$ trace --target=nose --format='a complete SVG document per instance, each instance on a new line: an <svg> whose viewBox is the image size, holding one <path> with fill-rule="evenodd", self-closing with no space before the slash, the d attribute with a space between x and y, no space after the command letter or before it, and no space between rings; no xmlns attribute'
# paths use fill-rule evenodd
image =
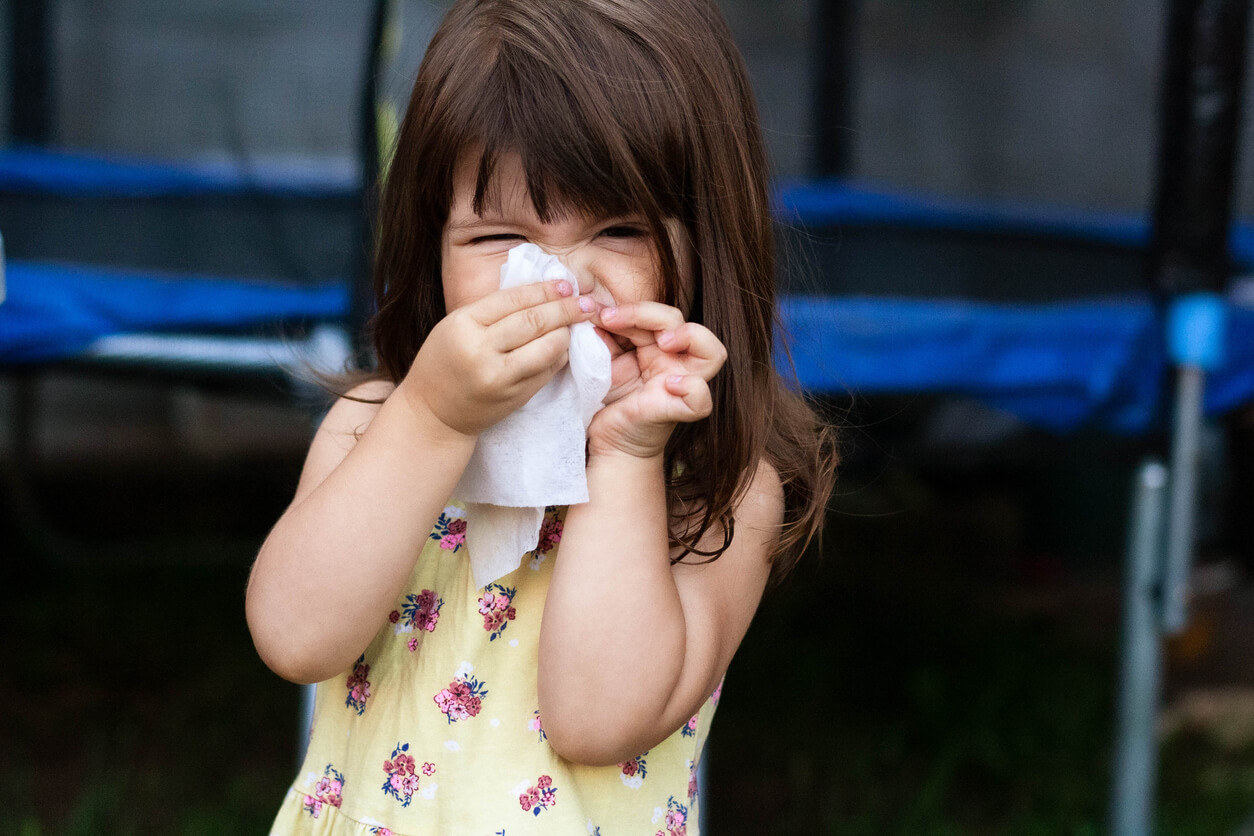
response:
<svg viewBox="0 0 1254 836"><path fill-rule="evenodd" d="M615 302L607 286L600 280L593 248L579 246L559 255L560 259L576 277L580 296L589 296L602 305L611 305Z"/></svg>

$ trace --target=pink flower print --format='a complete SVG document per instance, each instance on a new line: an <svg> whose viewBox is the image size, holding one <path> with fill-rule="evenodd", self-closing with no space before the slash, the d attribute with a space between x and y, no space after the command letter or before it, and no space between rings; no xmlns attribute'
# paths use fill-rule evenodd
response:
<svg viewBox="0 0 1254 836"><path fill-rule="evenodd" d="M416 652L418 645L418 638L410 638L407 643L408 650L411 652Z"/></svg>
<svg viewBox="0 0 1254 836"><path fill-rule="evenodd" d="M529 553L532 558L529 565L533 571L539 571L548 554L561 540L563 529L563 522L559 519L557 508L551 506L546 508L546 516L543 518L536 547Z"/></svg>
<svg viewBox="0 0 1254 836"><path fill-rule="evenodd" d="M303 808L310 813L311 817L318 818L324 805L328 804L337 808L341 807L343 785L345 780L343 774L334 769L333 765L328 764L324 771L324 775L315 786L313 795L306 795L303 804Z"/></svg>
<svg viewBox="0 0 1254 836"><path fill-rule="evenodd" d="M658 831L656 836L686 836L686 824L688 808L676 801L672 795L668 800L668 806L664 821L666 831Z"/></svg>
<svg viewBox="0 0 1254 836"><path fill-rule="evenodd" d="M517 612L513 604L513 600L516 594L516 588L508 588L498 584L489 584L484 589L484 593L478 600L478 612L484 616L484 630L489 633L489 641L493 641L502 634L508 623L516 618Z"/></svg>
<svg viewBox="0 0 1254 836"><path fill-rule="evenodd" d="M698 715L693 715L688 721L680 730L682 737L691 737L696 735L698 723Z"/></svg>
<svg viewBox="0 0 1254 836"><path fill-rule="evenodd" d="M415 769L415 759L408 754L409 743L398 743L389 760L385 760L383 766L386 776L382 789L384 793L400 801L403 807L409 806L413 796L419 789L420 779ZM430 776L435 772L435 765L425 762L422 769L423 775Z"/></svg>
<svg viewBox="0 0 1254 836"><path fill-rule="evenodd" d="M695 763L689 759L688 764L689 773L688 788L688 796L690 806L696 799L698 791L697 771Z"/></svg>
<svg viewBox="0 0 1254 836"><path fill-rule="evenodd" d="M462 517L456 517L450 516L450 512L456 513L456 509L446 509L441 514L430 536L433 539L437 540L441 549L454 552L458 551L465 542L466 520Z"/></svg>
<svg viewBox="0 0 1254 836"><path fill-rule="evenodd" d="M356 710L359 717L364 713L366 703L371 694L371 684L367 678L370 671L370 666L364 664L364 653L358 660L348 677L346 683L348 694L345 704L348 708Z"/></svg>
<svg viewBox="0 0 1254 836"><path fill-rule="evenodd" d="M620 763L620 778L625 785L633 789L637 789L642 785L647 773L645 756L649 753L646 752L630 760Z"/></svg>
<svg viewBox="0 0 1254 836"><path fill-rule="evenodd" d="M389 622L395 624L399 622L400 616L400 612L396 610L392 610L389 615Z"/></svg>
<svg viewBox="0 0 1254 836"><path fill-rule="evenodd" d="M710 698L713 705L717 707L720 699L725 678L720 680L719 684L716 687Z"/></svg>
<svg viewBox="0 0 1254 836"><path fill-rule="evenodd" d="M474 677L467 674L463 677L456 678L433 697L437 707L445 716L449 724L476 716L480 713L483 699L488 693L485 685Z"/></svg>
<svg viewBox="0 0 1254 836"><path fill-rule="evenodd" d="M542 721L538 709L533 712L533 718L528 721L528 729L534 732L538 733L539 742L543 742L547 739L547 735L544 730Z"/></svg>
<svg viewBox="0 0 1254 836"><path fill-rule="evenodd" d="M444 603L442 598L438 598L434 591L424 588L420 593L407 595L405 602L402 606L402 620L405 626L418 630L428 632L433 632L437 624L440 610ZM417 649L417 645L411 638L410 643L410 651Z"/></svg>
<svg viewBox="0 0 1254 836"><path fill-rule="evenodd" d="M564 526L562 521L555 516L546 516L542 523L539 535L539 539L535 551L544 554L552 550L561 540Z"/></svg>
<svg viewBox="0 0 1254 836"><path fill-rule="evenodd" d="M535 785L530 787L519 795L519 801L521 809L532 812L536 817L545 809L555 805L557 788L552 786L552 778L547 775L541 775L537 780Z"/></svg>
<svg viewBox="0 0 1254 836"><path fill-rule="evenodd" d="M414 770L414 759L410 756L393 751L393 761L385 761L384 767L385 771L398 775L412 774ZM407 745L399 750L399 752L407 751Z"/></svg>

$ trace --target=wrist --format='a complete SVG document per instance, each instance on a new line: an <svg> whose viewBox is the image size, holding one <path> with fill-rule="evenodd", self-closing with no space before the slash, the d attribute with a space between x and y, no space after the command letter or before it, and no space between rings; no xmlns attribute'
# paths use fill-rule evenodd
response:
<svg viewBox="0 0 1254 836"><path fill-rule="evenodd" d="M452 447L463 446L473 449L479 434L464 431L453 426L442 418L431 406L426 397L420 392L413 391L402 382L397 389L400 401L404 408L406 422L412 427L416 435L433 444Z"/></svg>
<svg viewBox="0 0 1254 836"><path fill-rule="evenodd" d="M664 459L663 450L627 449L603 445L595 446L590 443L587 466L588 470L604 468L625 469L640 471L662 471Z"/></svg>
<svg viewBox="0 0 1254 836"><path fill-rule="evenodd" d="M646 460L656 458L660 459L665 450L666 444L674 428L674 424L654 425L628 422L617 416L610 420L605 414L609 410L602 410L594 419L588 430L588 449L590 458L604 456L608 457L623 456Z"/></svg>

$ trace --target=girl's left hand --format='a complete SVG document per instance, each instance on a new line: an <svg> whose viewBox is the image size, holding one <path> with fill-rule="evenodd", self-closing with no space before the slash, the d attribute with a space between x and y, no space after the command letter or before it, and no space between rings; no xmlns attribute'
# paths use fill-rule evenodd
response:
<svg viewBox="0 0 1254 836"><path fill-rule="evenodd" d="M719 339L704 326L685 321L679 309L656 302L636 302L603 309L598 316L601 329L630 341L633 348L612 358L612 386L604 401L605 407L596 414L589 428L589 453L620 452L643 458L660 455L676 423L700 421L711 413L712 401L708 383L723 365L728 353Z"/></svg>

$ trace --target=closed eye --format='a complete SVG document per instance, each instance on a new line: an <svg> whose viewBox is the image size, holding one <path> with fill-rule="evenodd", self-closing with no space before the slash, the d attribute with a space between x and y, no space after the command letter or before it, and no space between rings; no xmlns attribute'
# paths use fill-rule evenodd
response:
<svg viewBox="0 0 1254 836"><path fill-rule="evenodd" d="M523 236L512 233L499 233L481 236L473 238L471 244L486 243L495 241L524 240Z"/></svg>
<svg viewBox="0 0 1254 836"><path fill-rule="evenodd" d="M626 238L645 237L649 235L648 230L643 227L634 225L616 225L607 228L601 231L599 235L615 238Z"/></svg>

